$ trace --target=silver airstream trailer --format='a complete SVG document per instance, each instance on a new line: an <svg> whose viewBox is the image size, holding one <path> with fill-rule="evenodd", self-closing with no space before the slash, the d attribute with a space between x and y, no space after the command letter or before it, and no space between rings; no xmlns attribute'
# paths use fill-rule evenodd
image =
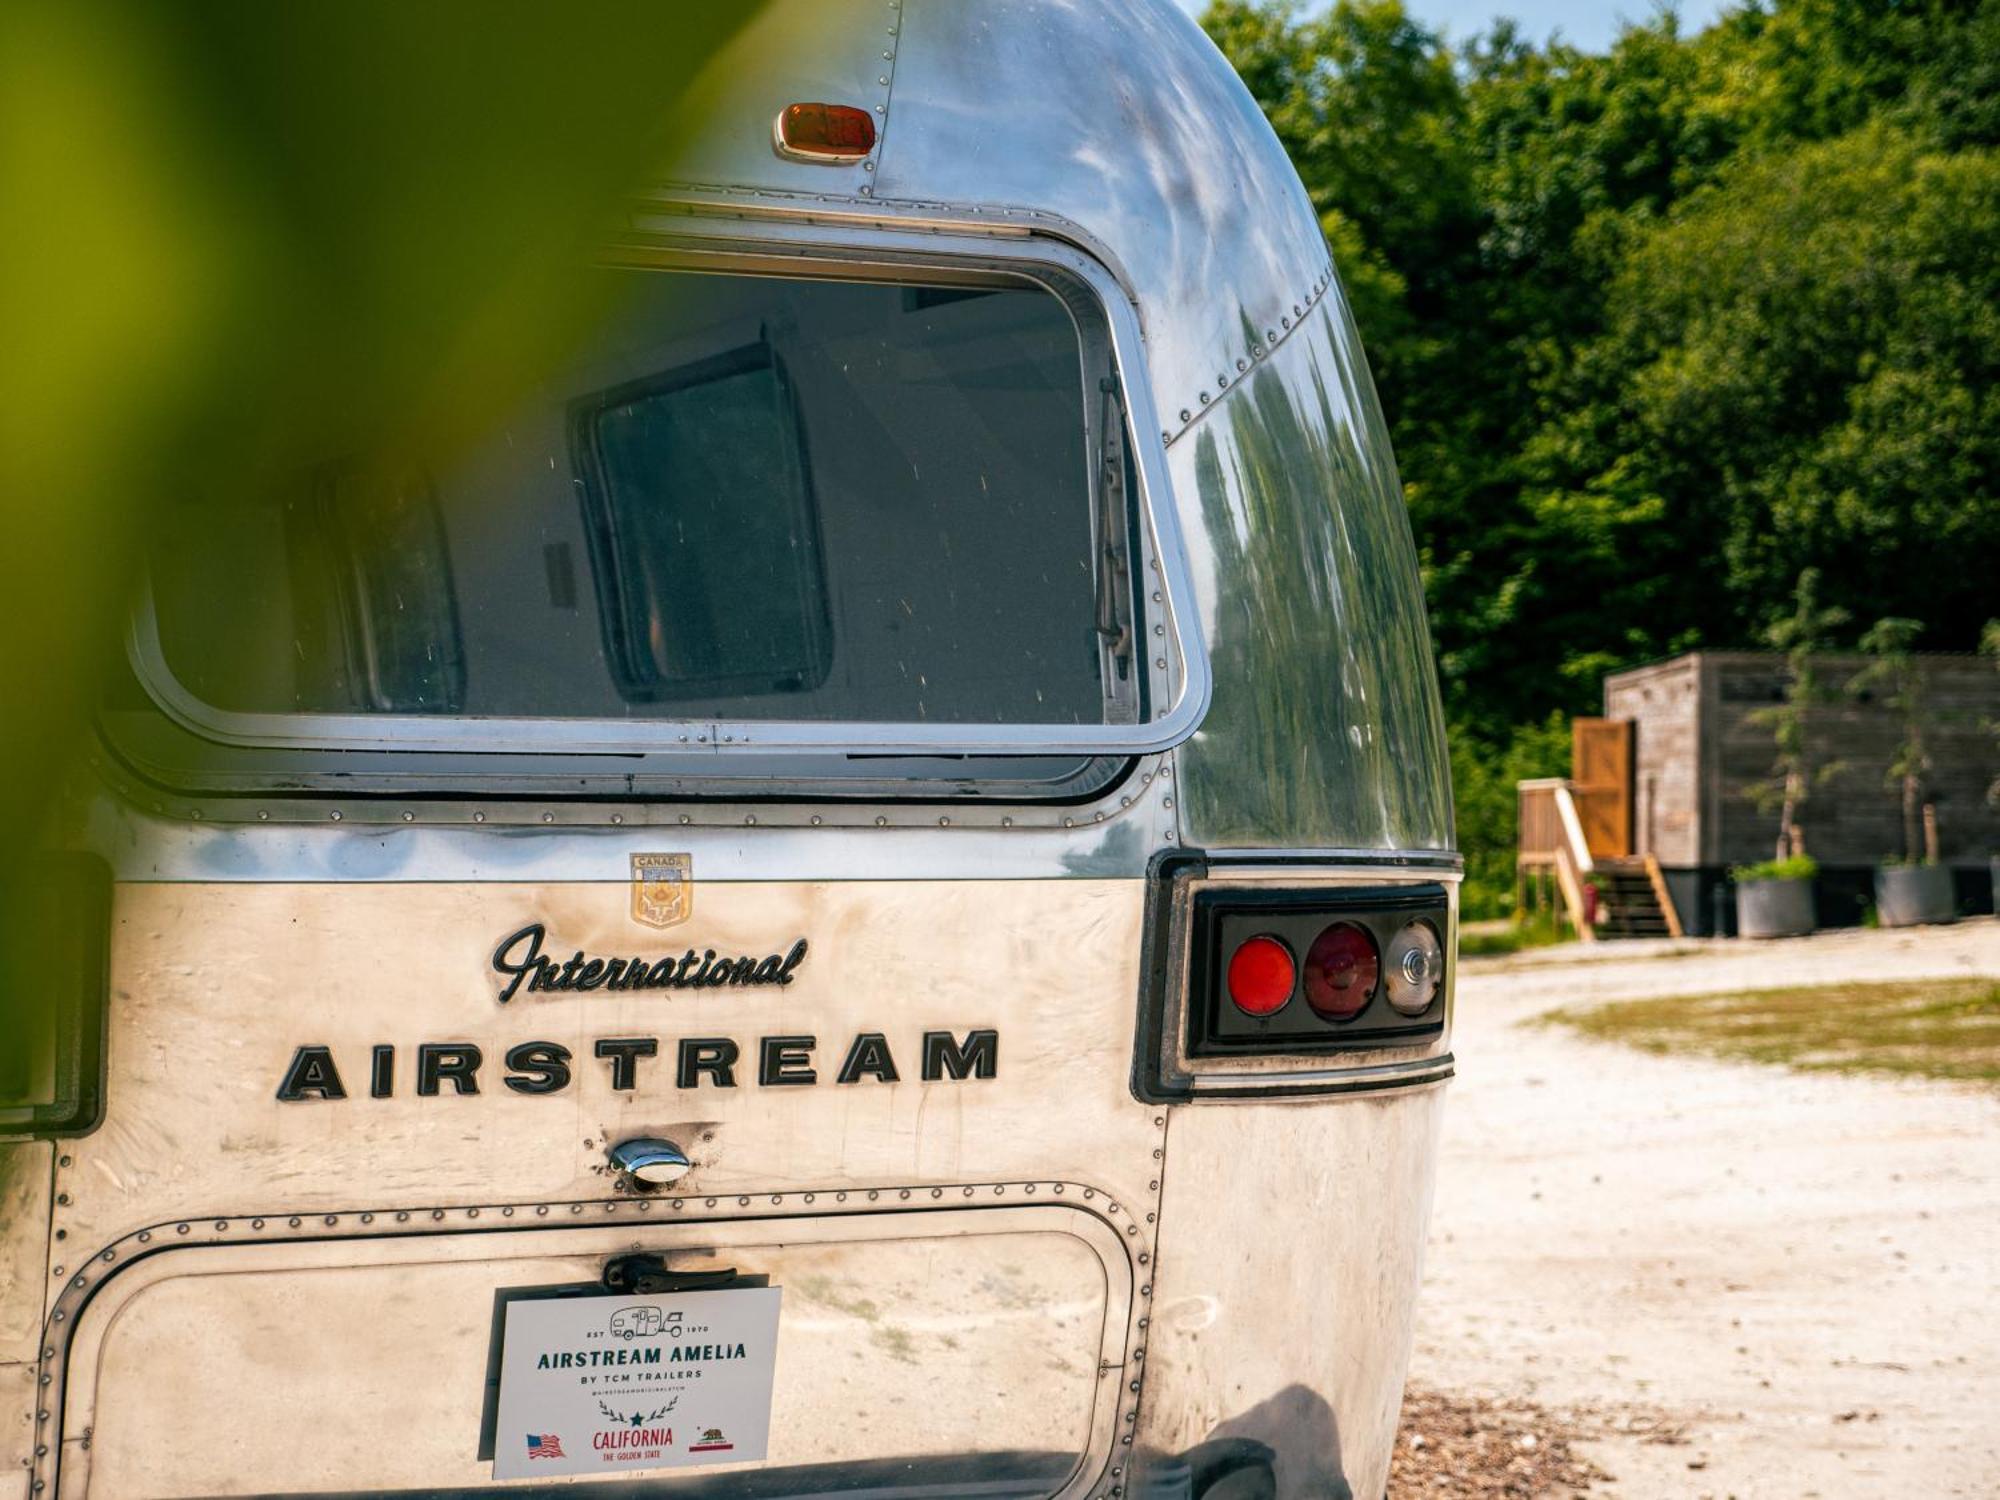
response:
<svg viewBox="0 0 2000 1500"><path fill-rule="evenodd" d="M681 108L699 137L583 277L612 314L476 451L385 458L338 451L259 498L190 499L157 551L49 872L41 970L62 1022L5 1078L0 1290L8 1495L468 1495L499 1487L704 1496L1381 1496L1404 1377L1449 1049L1458 860L1416 557L1370 376L1310 203L1251 98L1198 28L1166 0L782 1L765 10Z"/></svg>

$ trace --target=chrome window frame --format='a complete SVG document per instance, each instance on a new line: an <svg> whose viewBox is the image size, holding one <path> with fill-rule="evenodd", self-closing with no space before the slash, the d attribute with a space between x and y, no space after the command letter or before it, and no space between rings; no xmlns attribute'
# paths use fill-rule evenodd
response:
<svg viewBox="0 0 2000 1500"><path fill-rule="evenodd" d="M300 751L400 750L468 754L685 754L698 763L722 756L786 753L1137 756L1167 751L1190 737L1206 712L1212 686L1187 553L1179 530L1134 297L1102 263L1067 243L1005 225L986 232L940 232L849 223L746 221L679 215L637 217L634 229L605 248L600 263L614 266L911 282L937 277L1006 275L1036 283L1070 307L1076 282L1092 297L1106 327L1139 495L1141 557L1131 560L1136 602L1134 660L1144 666L1150 701L1165 706L1148 722L1077 725L916 724L858 721L636 719L248 713L217 709L182 687L164 661L150 587L142 585L127 640L128 657L141 686L164 716L194 735L229 746ZM1086 422L1091 422L1091 391L1083 391Z"/></svg>

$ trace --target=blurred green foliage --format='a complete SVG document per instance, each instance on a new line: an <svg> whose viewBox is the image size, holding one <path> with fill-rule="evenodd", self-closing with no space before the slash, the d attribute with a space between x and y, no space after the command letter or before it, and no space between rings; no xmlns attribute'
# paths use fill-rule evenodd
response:
<svg viewBox="0 0 2000 1500"><path fill-rule="evenodd" d="M1599 56L1527 41L1504 23L1455 52L1389 0L1346 0L1320 12L1219 0L1205 17L1301 167L1367 336L1407 480L1444 676L1461 826L1480 906L1500 902L1515 775L1561 770L1560 713L1591 709L1603 671L1692 646L1751 643L1786 611L1793 580L1808 566L1854 619L1921 618L1933 649L1971 647L2000 574L2000 163L2000 0L1774 0L1744 5L1692 38L1664 13ZM0 852L19 852L89 711L96 664L115 646L135 557L164 497L250 485L314 452L324 430L470 434L594 316L556 290L618 196L672 156L664 112L755 5L461 3L13 0L0 25L0 476L11 562L0 670Z"/></svg>
<svg viewBox="0 0 2000 1500"><path fill-rule="evenodd" d="M1536 760L1549 713L1595 712L1603 673L1689 648L1754 645L1787 614L1800 573L1816 568L1821 599L1858 623L1894 615L1924 620L1931 650L1973 649L2000 567L2000 0L1768 0L1736 6L1700 35L1684 36L1670 12L1626 31L1606 55L1528 42L1506 21L1457 51L1411 20L1397 0L1342 0L1326 10L1215 0L1203 23L1236 65L1301 170L1357 312L1389 417L1422 557L1451 730L1462 844L1475 871L1512 853L1511 766ZM1492 910L1500 887L1474 878L1469 909Z"/></svg>
<svg viewBox="0 0 2000 1500"><path fill-rule="evenodd" d="M1471 917L1482 917L1511 912L1515 888L1515 848L1518 798L1517 781L1568 775L1571 741L1569 723L1561 711L1552 711L1544 719L1515 726L1499 744L1465 733L1451 734L1449 741L1454 803L1460 846L1466 857L1465 881L1461 890L1462 911Z"/></svg>
<svg viewBox="0 0 2000 1500"><path fill-rule="evenodd" d="M661 124L689 81L759 8L754 3L673 6L644 1L289 0L281 5L239 0L12 0L0 8L0 486L8 559L0 690L0 887L22 877L22 864L96 698L98 667L118 645L138 555L166 500L193 490L224 494L317 457L327 431L362 432L387 447L420 434L429 445L476 433L602 312L575 304L569 269L600 236L624 193L670 163L676 142ZM0 1032L21 1034L15 982L34 968L16 962L0 985ZM25 908L0 888L0 921Z"/></svg>

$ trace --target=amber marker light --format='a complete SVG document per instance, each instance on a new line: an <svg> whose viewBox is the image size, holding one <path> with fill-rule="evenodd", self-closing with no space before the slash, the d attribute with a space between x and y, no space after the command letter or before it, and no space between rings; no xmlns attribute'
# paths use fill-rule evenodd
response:
<svg viewBox="0 0 2000 1500"><path fill-rule="evenodd" d="M796 160L827 164L854 163L866 158L876 142L875 122L865 110L851 106L823 103L796 103L786 106L776 117L773 127L773 144L779 155Z"/></svg>

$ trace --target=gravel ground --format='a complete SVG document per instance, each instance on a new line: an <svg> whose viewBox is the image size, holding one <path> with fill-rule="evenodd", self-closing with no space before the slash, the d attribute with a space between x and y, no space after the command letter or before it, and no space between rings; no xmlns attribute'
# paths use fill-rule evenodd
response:
<svg viewBox="0 0 2000 1500"><path fill-rule="evenodd" d="M1406 1392L1397 1447L1390 1466L1389 1495L1396 1497L1421 1496L1426 1500L1487 1500L1491 1497L1548 1497L1587 1494L1589 1485L1611 1477L1577 1452L1577 1442L1589 1429L1574 1417L1549 1412L1526 1402L1466 1399L1412 1385Z"/></svg>
<svg viewBox="0 0 2000 1500"><path fill-rule="evenodd" d="M1461 1064L1449 1110L1395 1498L1496 1494L1808 1500L1812 1496L2000 1496L2000 1093L1969 1085L1828 1075L1647 1053L1521 1022L1549 1009L1605 1000L1888 977L2000 975L2000 922L1987 919L1913 932L1848 932L1777 943L1610 943L1467 961L1459 978L1455 1046ZM1464 1487L1526 1458L1526 1488Z"/></svg>

